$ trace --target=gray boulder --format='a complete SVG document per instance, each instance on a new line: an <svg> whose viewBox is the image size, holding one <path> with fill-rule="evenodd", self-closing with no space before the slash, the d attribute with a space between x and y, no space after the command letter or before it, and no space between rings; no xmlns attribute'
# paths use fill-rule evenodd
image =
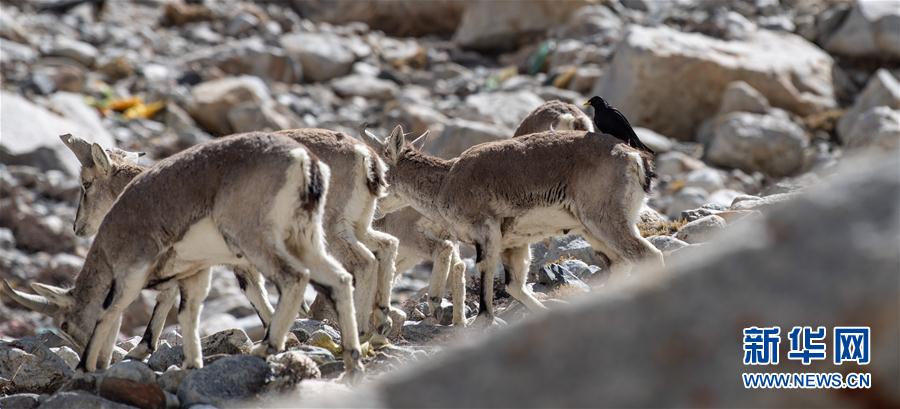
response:
<svg viewBox="0 0 900 409"><path fill-rule="evenodd" d="M842 116L837 125L837 132L843 143L852 147L856 147L879 142L881 138L873 137L872 133L874 124L877 132L877 124L881 122L889 122L889 118L883 118L890 115L889 111L882 110L876 114L873 108L884 107L893 110L900 110L900 83L887 69L879 69L870 79L863 91L858 95L852 107ZM858 125L863 116L867 116L866 121ZM885 124L889 129L891 124Z"/></svg>
<svg viewBox="0 0 900 409"><path fill-rule="evenodd" d="M900 146L900 110L888 108L887 105L873 108L858 115L849 131L841 135L842 142L849 148L872 147L883 149L894 149Z"/></svg>
<svg viewBox="0 0 900 409"><path fill-rule="evenodd" d="M646 128L640 127L635 127L634 130L640 140L658 154L664 153L672 150L675 144L672 140L665 136Z"/></svg>
<svg viewBox="0 0 900 409"><path fill-rule="evenodd" d="M621 286L606 285L607 296L588 297L459 346L448 349L408 371L380 382L375 396L382 407L591 407L596 406L627 407L696 406L700 389L703 404L720 407L847 406L844 395L784 389L744 389L740 374L761 370L742 365L741 328L777 325L783 329L806 322L831 327L851 324L871 327L872 364L860 369L889 384L900 378L900 310L896 306L900 259L900 202L889 198L900 197L900 162L892 153L846 164L839 175L792 202L774 208L757 223L747 223L726 233L716 246L703 247L668 262L668 271L644 271ZM876 394L881 405L900 405L900 388L885 388ZM801 368L806 372L826 373L837 370L830 358ZM834 231L852 227L853 239ZM782 331L782 352L788 343Z"/></svg>
<svg viewBox="0 0 900 409"><path fill-rule="evenodd" d="M115 378L124 379L140 383L152 383L156 382L156 375L152 369L145 363L137 361L125 361L114 364L102 373L104 378Z"/></svg>
<svg viewBox="0 0 900 409"><path fill-rule="evenodd" d="M428 141L425 148L430 153L443 158L452 158L457 156L470 147L482 143L498 140L506 139L512 136L512 131L492 124L462 119L453 119L446 122L444 129L438 137Z"/></svg>
<svg viewBox="0 0 900 409"><path fill-rule="evenodd" d="M503 127L511 129L515 129L524 118L545 101L539 96L529 91L503 91L499 92L481 93L469 95L465 100L465 105L470 108L481 118Z"/></svg>
<svg viewBox="0 0 900 409"><path fill-rule="evenodd" d="M809 137L802 128L785 117L777 115L764 115L740 112L717 117L713 126L712 139L709 143L706 155L708 160L715 165L741 169L750 172L758 171L771 176L780 177L792 175L801 171L804 166L805 151L809 145Z"/></svg>
<svg viewBox="0 0 900 409"><path fill-rule="evenodd" d="M52 393L73 375L73 371L64 360L55 354L46 346L37 342L28 342L20 340L11 342L0 342L0 377L8 380L8 392L15 393Z"/></svg>
<svg viewBox="0 0 900 409"><path fill-rule="evenodd" d="M30 393L21 393L23 394L7 395L9 396L0 397L0 407L7 409L35 409L39 404L39 395Z"/></svg>
<svg viewBox="0 0 900 409"><path fill-rule="evenodd" d="M708 202L709 193L704 189L697 187L686 187L677 191L672 197L672 199L667 208L667 215L671 218L676 218L686 210L694 209Z"/></svg>
<svg viewBox="0 0 900 409"><path fill-rule="evenodd" d="M682 152L676 151L662 153L655 158L655 169L657 174L661 176L670 176L675 177L687 172L706 168L706 164L701 161Z"/></svg>
<svg viewBox="0 0 900 409"><path fill-rule="evenodd" d="M84 391L70 391L57 393L50 397L41 404L37 409L69 409L73 408L84 409L134 409L134 406L114 402L95 395L90 394Z"/></svg>
<svg viewBox="0 0 900 409"><path fill-rule="evenodd" d="M353 50L347 40L334 34L324 33L304 33L285 34L281 39L281 46L289 56L300 62L305 80L319 82L342 76L349 73L356 58Z"/></svg>
<svg viewBox="0 0 900 409"><path fill-rule="evenodd" d="M828 37L824 44L825 48L832 53L849 57L859 57L886 60L900 60L900 10L894 2L888 1L865 1L859 0L854 2L852 10L837 30Z"/></svg>
<svg viewBox="0 0 900 409"><path fill-rule="evenodd" d="M283 49L265 44L261 39L254 37L192 52L181 59L180 66L214 66L231 75L239 75L243 74L260 77L268 81L275 81L289 83L299 82L302 78L302 66L299 62L288 56Z"/></svg>
<svg viewBox="0 0 900 409"><path fill-rule="evenodd" d="M720 106L725 89L734 81L744 81L765 96L773 106L804 115L835 106L832 72L833 59L817 47L800 37L789 33L759 30L749 34L745 39L725 41L698 34L681 32L665 26L647 27L632 25L616 50L610 68L594 89L593 94L602 95L613 105L618 107L637 126L642 126L680 140L694 139L697 125L714 114ZM691 87L671 87L673 83L690 83Z"/></svg>
<svg viewBox="0 0 900 409"><path fill-rule="evenodd" d="M115 146L114 140L108 132L100 131L96 128L84 126L78 121L65 118L51 112L13 93L2 91L0 97L3 102L0 106L0 139L0 161L8 165L22 164L37 167L43 170L60 170L72 175L77 175L81 165L74 155L59 139L59 135L71 133L91 142L95 142L105 147Z"/></svg>
<svg viewBox="0 0 900 409"><path fill-rule="evenodd" d="M456 0L433 0L426 2L418 0L396 0L388 2L377 0L334 0L325 2L294 1L291 4L301 15L314 21L322 21L334 23L364 22L372 28L397 36L423 36L431 34L444 35L444 36L453 34L460 22L466 3Z"/></svg>
<svg viewBox="0 0 900 409"><path fill-rule="evenodd" d="M263 390L269 370L266 361L258 357L242 355L222 358L203 368L191 371L179 386L178 397L182 406L190 406L196 404L210 404L218 406L224 406L251 398Z"/></svg>
<svg viewBox="0 0 900 409"><path fill-rule="evenodd" d="M577 10L588 2L582 0L559 2L548 0L536 0L518 3L512 8L507 3L488 0L477 0L468 3L462 16L462 21L454 36L454 41L462 47L483 50L512 50L526 39L531 38L549 28L564 22Z"/></svg>
<svg viewBox="0 0 900 409"><path fill-rule="evenodd" d="M363 97L368 99L387 100L394 98L398 91L398 87L394 82L366 75L357 74L342 77L333 81L331 85L337 94L344 97L357 96Z"/></svg>
<svg viewBox="0 0 900 409"><path fill-rule="evenodd" d="M192 89L188 111L198 124L211 133L218 136L241 132L288 129L299 127L299 123L287 109L279 105L272 99L267 86L259 77L246 76L228 77L209 81L199 84Z"/></svg>

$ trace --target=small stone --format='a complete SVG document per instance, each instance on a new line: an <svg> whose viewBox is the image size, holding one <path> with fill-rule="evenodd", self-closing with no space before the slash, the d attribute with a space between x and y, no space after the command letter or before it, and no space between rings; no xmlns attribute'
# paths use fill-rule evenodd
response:
<svg viewBox="0 0 900 409"><path fill-rule="evenodd" d="M548 292L563 286L574 287L585 291L589 291L590 287L582 281L564 266L556 263L552 263L541 267L538 274L538 283L542 286L541 291ZM540 289L536 286L535 291Z"/></svg>
<svg viewBox="0 0 900 409"><path fill-rule="evenodd" d="M402 328L401 336L406 340L413 343L424 343L439 342L447 339L455 331L453 326L432 325L422 322L407 321Z"/></svg>
<svg viewBox="0 0 900 409"><path fill-rule="evenodd" d="M307 345L302 345L293 349L300 352L314 360L318 365L322 365L336 360L335 356L328 350L324 348L315 346Z"/></svg>
<svg viewBox="0 0 900 409"><path fill-rule="evenodd" d="M189 370L183 370L178 366L172 365L157 377L157 384L165 391L171 393L177 393L178 388L183 380L190 372Z"/></svg>
<svg viewBox="0 0 900 409"><path fill-rule="evenodd" d="M269 365L270 371L266 386L267 389L278 392L284 392L289 390L302 381L308 379L316 379L321 377L321 373L316 363L307 355L299 351L288 351L268 357L266 361Z"/></svg>
<svg viewBox="0 0 900 409"><path fill-rule="evenodd" d="M394 82L365 75L355 74L342 77L332 82L332 86L336 93L341 96L346 97L358 96L371 99L384 100L388 100L394 98L398 91L398 87Z"/></svg>
<svg viewBox="0 0 900 409"><path fill-rule="evenodd" d="M259 25L260 21L259 18L252 14L248 13L240 13L229 21L225 29L226 34L230 36L237 36L245 33L251 30L255 27Z"/></svg>
<svg viewBox="0 0 900 409"><path fill-rule="evenodd" d="M61 36L56 38L52 45L45 51L45 55L69 58L87 67L91 67L96 59L99 52L95 47L88 43Z"/></svg>
<svg viewBox="0 0 900 409"><path fill-rule="evenodd" d="M50 348L50 350L64 360L69 367L74 370L80 360L80 358L78 354L68 346L62 346L60 347Z"/></svg>
<svg viewBox="0 0 900 409"><path fill-rule="evenodd" d="M337 343L341 343L341 337L337 330L336 330L330 325L318 320L308 319L297 319L292 326L292 332L297 329L305 331L307 334L311 334L317 331L323 331ZM303 343L305 341L299 334L298 337ZM309 335L305 337L308 339Z"/></svg>
<svg viewBox="0 0 900 409"><path fill-rule="evenodd" d="M667 214L671 218L678 218L683 211L699 207L708 202L708 192L703 189L695 187L688 187L681 189L672 196L672 202L669 204Z"/></svg>
<svg viewBox="0 0 900 409"><path fill-rule="evenodd" d="M675 234L675 238L679 239L691 244L709 241L714 235L725 229L727 225L724 219L716 215L710 215L686 224Z"/></svg>
<svg viewBox="0 0 900 409"><path fill-rule="evenodd" d="M105 371L103 373L103 378L117 378L129 380L140 383L154 383L156 380L156 375L152 369L146 364L142 362L129 360L131 361L120 362L111 366Z"/></svg>
<svg viewBox="0 0 900 409"><path fill-rule="evenodd" d="M648 241L656 247L656 248L664 253L670 253L676 250L689 246L689 243L683 241L674 237L670 236L657 235L646 238Z"/></svg>

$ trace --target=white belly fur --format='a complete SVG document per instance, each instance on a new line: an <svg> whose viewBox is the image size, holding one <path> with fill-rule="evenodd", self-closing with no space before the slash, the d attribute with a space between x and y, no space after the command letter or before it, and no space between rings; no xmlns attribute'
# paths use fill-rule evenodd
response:
<svg viewBox="0 0 900 409"><path fill-rule="evenodd" d="M582 224L566 210L559 208L537 208L529 211L517 218L514 224L504 234L504 247L515 247L532 243L550 236L563 235L565 230L575 234L582 229Z"/></svg>
<svg viewBox="0 0 900 409"><path fill-rule="evenodd" d="M218 264L240 264L244 261L236 257L228 247L223 237L210 217L206 217L193 224L179 241L172 245L176 253L176 263L192 265L199 264L213 265Z"/></svg>

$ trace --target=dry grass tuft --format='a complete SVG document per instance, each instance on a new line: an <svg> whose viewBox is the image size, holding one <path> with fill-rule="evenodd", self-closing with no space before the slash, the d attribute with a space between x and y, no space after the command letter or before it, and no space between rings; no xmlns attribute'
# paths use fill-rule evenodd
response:
<svg viewBox="0 0 900 409"><path fill-rule="evenodd" d="M649 221L642 221L638 222L637 226L642 237L648 237L656 235L671 235L675 233L688 222L684 219L678 219L673 221L661 221L657 220Z"/></svg>

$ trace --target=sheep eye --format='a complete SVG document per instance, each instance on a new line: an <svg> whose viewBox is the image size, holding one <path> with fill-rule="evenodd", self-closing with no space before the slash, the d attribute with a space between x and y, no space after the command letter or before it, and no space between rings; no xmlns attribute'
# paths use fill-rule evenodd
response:
<svg viewBox="0 0 900 409"><path fill-rule="evenodd" d="M67 322L63 322L60 327L62 329L60 330L67 331L68 329L68 324Z"/></svg>

